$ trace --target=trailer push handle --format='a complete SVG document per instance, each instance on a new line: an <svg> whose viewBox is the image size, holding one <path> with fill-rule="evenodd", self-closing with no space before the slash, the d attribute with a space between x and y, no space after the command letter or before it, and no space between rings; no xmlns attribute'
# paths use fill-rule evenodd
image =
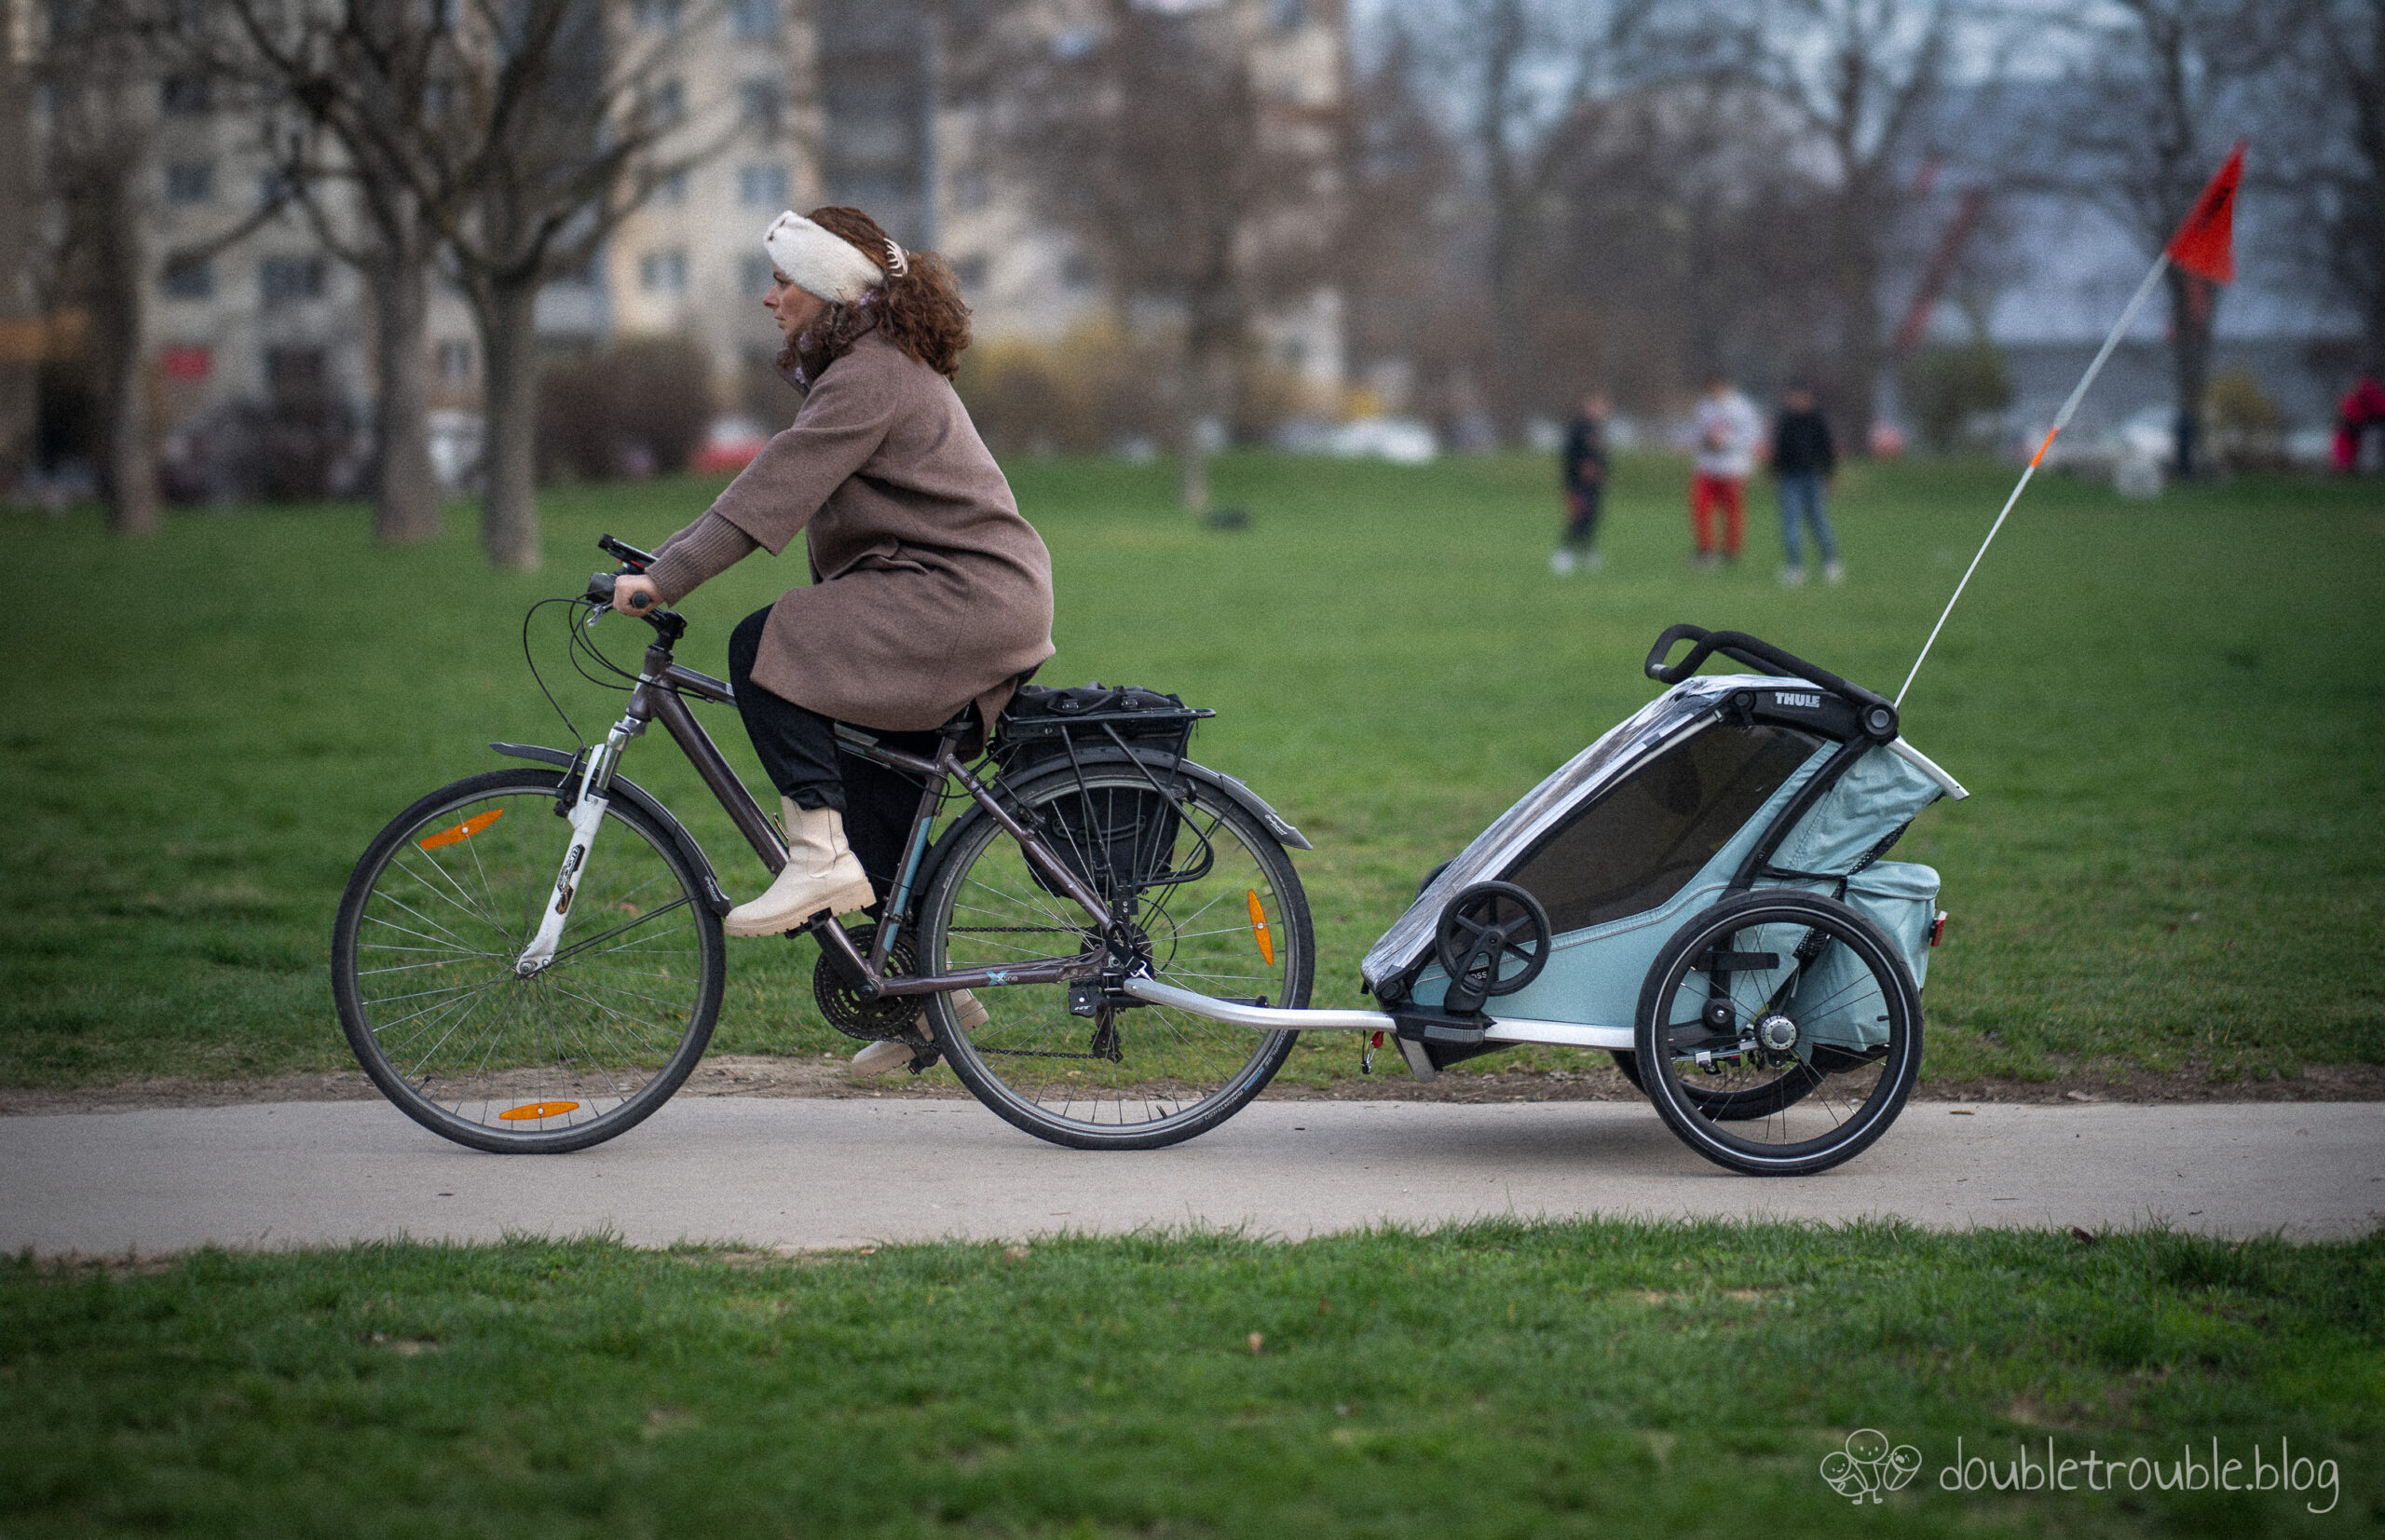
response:
<svg viewBox="0 0 2385 1540"><path fill-rule="evenodd" d="M1897 714L1893 705L1885 698L1748 634L1732 631L1710 631L1685 622L1668 628L1657 639L1643 666L1647 676L1668 685L1676 685L1694 675L1707 658L1717 652L1752 667L1790 674L1807 680L1856 704L1866 734L1881 743L1897 736ZM1695 644L1689 654L1679 663L1668 664L1663 660L1675 644L1686 638Z"/></svg>

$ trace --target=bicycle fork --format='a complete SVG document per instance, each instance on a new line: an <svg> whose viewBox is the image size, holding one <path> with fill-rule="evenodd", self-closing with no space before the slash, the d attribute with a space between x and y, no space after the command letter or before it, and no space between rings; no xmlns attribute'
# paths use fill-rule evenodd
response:
<svg viewBox="0 0 2385 1540"><path fill-rule="evenodd" d="M643 732L646 723L626 715L590 755L581 774L578 795L566 816L572 831L549 899L543 908L538 929L512 966L517 977L527 978L543 970L552 960L609 800L603 788L608 787L612 770L627 743Z"/></svg>

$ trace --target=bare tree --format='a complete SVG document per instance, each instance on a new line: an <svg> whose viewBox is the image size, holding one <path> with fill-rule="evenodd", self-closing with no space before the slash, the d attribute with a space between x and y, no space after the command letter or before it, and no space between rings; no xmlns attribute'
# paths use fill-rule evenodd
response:
<svg viewBox="0 0 2385 1540"><path fill-rule="evenodd" d="M1521 419L1538 324L1526 296L1555 179L1571 156L1576 137L1595 129L1598 104L1646 69L1644 53L1660 8L1655 0L1442 0L1426 20L1431 40L1424 54L1438 93L1449 100L1483 211L1482 271L1494 349L1490 390L1500 432L1511 437Z"/></svg>
<svg viewBox="0 0 2385 1540"><path fill-rule="evenodd" d="M1562 134L1552 176L1552 223L1544 237L1535 307L1558 316L1580 295L1595 306L1597 371L1625 400L1643 408L1663 408L1718 371L1744 377L1754 363L1810 369L1828 353L1815 320L1829 310L1823 270L1813 255L1818 187L1800 163L1800 127L1771 96L1737 69L1718 69L1703 47L1680 59L1684 67L1596 104Z"/></svg>
<svg viewBox="0 0 2385 1540"><path fill-rule="evenodd" d="M341 150L337 160L293 165L319 184L335 180L353 187L373 241L339 248L371 275L382 334L382 384L399 491L407 503L391 517L397 538L422 534L429 457L416 449L427 387L420 341L433 250L470 303L481 339L485 378L483 543L497 565L531 570L540 560L536 504L537 294L552 279L586 268L610 232L664 182L731 143L740 119L694 122L687 85L672 75L688 38L720 7L670 6L667 27L622 26L624 7L593 0L225 0L255 68Z"/></svg>
<svg viewBox="0 0 2385 1540"><path fill-rule="evenodd" d="M2106 210L2141 244L2148 260L2165 245L2224 157L2228 143L2249 131L2257 109L2250 88L2280 57L2292 37L2293 9L2255 0L2112 0L2106 23L2083 25L2081 62L2072 74L2059 129L2078 157L2074 191ZM2215 285L2173 266L2166 279L2176 419L2174 466L2182 477L2199 470L2199 420L2209 375L2219 293Z"/></svg>
<svg viewBox="0 0 2385 1540"><path fill-rule="evenodd" d="M1952 25L1946 0L1787 0L1759 14L1750 49L1763 81L1796 115L1827 163L1816 201L1833 326L1832 393L1854 428L1854 443L1868 445L1888 353L1885 335L1888 281L1919 194L1912 175L1926 133L1935 129L1945 86Z"/></svg>
<svg viewBox="0 0 2385 1540"><path fill-rule="evenodd" d="M91 317L88 334L104 414L100 486L111 529L121 535L146 535L157 529L160 513L144 339L152 260L143 235L146 227L143 177L159 111L159 93L191 87L159 77L139 31L105 5L52 7L34 69L48 104L39 167L55 216L46 270L52 310L76 304Z"/></svg>
<svg viewBox="0 0 2385 1540"><path fill-rule="evenodd" d="M1466 346L1454 356L1438 355L1434 346L1444 337L1465 338L1477 330L1462 320L1462 312L1478 302L1467 287L1451 283L1462 168L1424 89L1424 68L1414 32L1394 17L1378 58L1354 79L1341 126L1342 217L1338 225L1336 276L1343 289L1347 354L1361 377L1375 364L1445 375L1453 369L1488 369L1488 350Z"/></svg>
<svg viewBox="0 0 2385 1540"><path fill-rule="evenodd" d="M1184 505L1196 511L1207 506L1206 425L1227 407L1234 361L1258 305L1307 280L1331 225L1331 138L1304 130L1288 106L1269 101L1255 80L1234 7L1163 11L1118 0L1105 0L1095 24L1056 37L1034 17L1015 33L1001 148L1041 208L1093 255L1121 302L1157 301L1181 319L1182 347L1178 395Z"/></svg>
<svg viewBox="0 0 2385 1540"><path fill-rule="evenodd" d="M2368 364L2385 368L2385 0L2307 0L2297 7L2300 24L2275 100L2279 132L2264 137L2262 157L2276 169L2263 182L2289 192L2303 248L2296 254L2322 276L2356 315Z"/></svg>
<svg viewBox="0 0 2385 1540"><path fill-rule="evenodd" d="M34 240L32 165L31 82L6 34L13 32L17 7L12 0L0 5L0 490L13 486L30 464L35 423L35 377L46 337L32 284Z"/></svg>

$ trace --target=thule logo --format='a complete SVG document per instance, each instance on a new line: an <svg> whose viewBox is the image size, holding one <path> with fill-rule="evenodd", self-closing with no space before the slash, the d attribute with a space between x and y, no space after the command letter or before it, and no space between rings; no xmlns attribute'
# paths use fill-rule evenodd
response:
<svg viewBox="0 0 2385 1540"><path fill-rule="evenodd" d="M1812 693L1776 691L1774 696L1775 703L1779 706L1810 709L1819 709L1821 703L1819 696Z"/></svg>

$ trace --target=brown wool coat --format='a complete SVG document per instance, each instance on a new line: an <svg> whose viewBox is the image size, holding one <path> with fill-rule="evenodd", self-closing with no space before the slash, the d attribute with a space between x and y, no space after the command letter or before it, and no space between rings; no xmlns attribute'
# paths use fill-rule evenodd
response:
<svg viewBox="0 0 2385 1540"><path fill-rule="evenodd" d="M934 729L975 702L988 724L1008 700L1015 679L1052 656L1053 595L1049 555L947 380L872 332L819 374L790 428L773 437L710 509L775 555L803 535L813 583L784 593L767 621L753 678L777 695L837 720L886 730ZM664 552L704 524L701 519L665 542ZM713 573L701 570L680 574L688 588ZM671 603L666 563L654 570Z"/></svg>

